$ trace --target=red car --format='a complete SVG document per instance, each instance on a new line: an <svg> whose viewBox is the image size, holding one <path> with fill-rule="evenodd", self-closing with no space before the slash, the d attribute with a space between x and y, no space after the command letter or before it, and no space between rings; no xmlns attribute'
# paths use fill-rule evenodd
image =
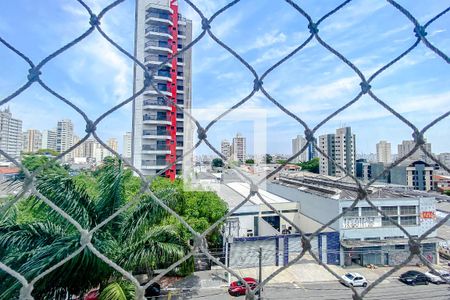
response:
<svg viewBox="0 0 450 300"><path fill-rule="evenodd" d="M228 293L232 296L246 295L246 287L244 283L240 281L235 281L230 284L230 285L228 289ZM250 287L252 290L256 288L258 284L258 282L253 278L249 277L245 277L244 280Z"/></svg>

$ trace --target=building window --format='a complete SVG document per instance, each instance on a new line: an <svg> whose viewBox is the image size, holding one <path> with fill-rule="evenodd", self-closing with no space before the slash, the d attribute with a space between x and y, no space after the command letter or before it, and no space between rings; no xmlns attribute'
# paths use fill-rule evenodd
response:
<svg viewBox="0 0 450 300"><path fill-rule="evenodd" d="M394 216L398 215L398 207L396 206L383 206L385 207L381 207L381 211L387 215L390 216Z"/></svg>
<svg viewBox="0 0 450 300"><path fill-rule="evenodd" d="M417 225L417 217L415 216L407 216L405 217L400 217L400 224L403 225Z"/></svg>
<svg viewBox="0 0 450 300"><path fill-rule="evenodd" d="M378 212L374 209L376 208L370 207L362 207L361 210L361 216L378 216Z"/></svg>
<svg viewBox="0 0 450 300"><path fill-rule="evenodd" d="M400 206L400 215L416 215L416 206Z"/></svg>
<svg viewBox="0 0 450 300"><path fill-rule="evenodd" d="M405 245L395 245L395 250L404 250L405 249Z"/></svg>
<svg viewBox="0 0 450 300"><path fill-rule="evenodd" d="M388 219L390 218L383 217L382 218L382 226L385 227L391 227L396 226ZM398 221L397 218L398 217L391 217L394 221Z"/></svg>
<svg viewBox="0 0 450 300"><path fill-rule="evenodd" d="M343 212L344 211L347 213L343 216L346 217L359 216L359 209L360 208L356 207L352 209L348 208L343 208Z"/></svg>

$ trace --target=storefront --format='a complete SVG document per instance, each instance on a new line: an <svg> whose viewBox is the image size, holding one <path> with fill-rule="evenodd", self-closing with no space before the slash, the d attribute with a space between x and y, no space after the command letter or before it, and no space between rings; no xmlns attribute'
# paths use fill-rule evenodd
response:
<svg viewBox="0 0 450 300"><path fill-rule="evenodd" d="M398 265L407 259L410 254L408 242L408 239L390 239L386 240L367 240L363 241L357 240L341 240L341 257L343 257L343 262L345 266L357 265L366 266L370 264L377 265ZM438 255L437 246L440 240L437 238L427 238L422 243L422 251L423 255L430 263L434 264L438 263ZM416 256L411 262L412 264L419 263L419 260Z"/></svg>

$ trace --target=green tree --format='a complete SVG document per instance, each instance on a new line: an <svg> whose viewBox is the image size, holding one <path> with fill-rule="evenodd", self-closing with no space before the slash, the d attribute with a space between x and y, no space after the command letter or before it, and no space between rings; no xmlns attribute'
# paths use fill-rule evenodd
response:
<svg viewBox="0 0 450 300"><path fill-rule="evenodd" d="M212 160L212 164L211 162L213 168L219 168L224 166L223 160L219 158L216 158Z"/></svg>
<svg viewBox="0 0 450 300"><path fill-rule="evenodd" d="M315 158L311 160L306 162L301 163L297 164L302 167L302 170L307 171L314 173L319 173L319 162L320 164L319 158Z"/></svg>
<svg viewBox="0 0 450 300"><path fill-rule="evenodd" d="M255 163L254 160L255 159L246 159L245 162L245 164L248 164L253 165Z"/></svg>
<svg viewBox="0 0 450 300"><path fill-rule="evenodd" d="M450 196L450 190L446 190L445 192L444 190L444 194Z"/></svg>
<svg viewBox="0 0 450 300"><path fill-rule="evenodd" d="M142 272L149 272L154 269L166 267L183 257L188 251L187 241L183 239L177 225L167 223L168 213L163 209L148 195L143 195L134 209L121 213L96 232L92 237L92 243L96 249L126 269ZM80 247L80 233L66 220L39 199L33 196L26 199L33 212L28 218L19 222L21 212L14 206L0 216L0 260L25 276L29 280L76 252ZM94 228L128 202L126 190L126 173L120 161L111 160L106 162L96 174L82 178L69 176L67 171L57 164L39 174L36 179L37 190L74 219L85 229ZM34 299L58 299L67 294L79 295L99 285L102 291L109 282L118 280L122 277L85 247L70 260L37 282L33 291ZM0 272L0 299L15 299L22 285L4 272ZM175 208L172 189L162 189L154 192L156 196L170 206ZM36 159L30 158L24 161L26 168L36 168ZM88 192L94 187L98 189L97 193ZM46 219L39 218L43 213ZM95 181L88 177L94 175ZM120 288L120 283L113 288Z"/></svg>

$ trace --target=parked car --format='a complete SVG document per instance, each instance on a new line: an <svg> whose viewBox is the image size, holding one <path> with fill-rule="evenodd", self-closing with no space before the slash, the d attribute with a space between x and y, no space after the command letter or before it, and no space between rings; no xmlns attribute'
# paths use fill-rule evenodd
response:
<svg viewBox="0 0 450 300"><path fill-rule="evenodd" d="M99 289L96 289L89 291L88 294L85 295L84 300L98 300L99 296Z"/></svg>
<svg viewBox="0 0 450 300"><path fill-rule="evenodd" d="M341 283L347 286L352 286L356 287L359 286L366 287L368 284L367 279L366 281L365 277L358 273L348 273L344 275L343 275L340 280Z"/></svg>
<svg viewBox="0 0 450 300"><path fill-rule="evenodd" d="M246 295L246 287L244 283L240 281L235 281L230 284L230 285L228 289L228 293L232 296ZM245 277L244 280L250 287L252 290L256 288L258 284L258 282L253 278L249 277Z"/></svg>
<svg viewBox="0 0 450 300"><path fill-rule="evenodd" d="M429 280L431 282L435 284L448 283L450 283L450 272L443 270L437 270L435 271L433 270L426 273L425 274Z"/></svg>
<svg viewBox="0 0 450 300"><path fill-rule="evenodd" d="M399 280L407 284L412 285L422 284L427 285L429 284L429 280L427 276L423 273L418 271L412 270L404 273L400 276Z"/></svg>

